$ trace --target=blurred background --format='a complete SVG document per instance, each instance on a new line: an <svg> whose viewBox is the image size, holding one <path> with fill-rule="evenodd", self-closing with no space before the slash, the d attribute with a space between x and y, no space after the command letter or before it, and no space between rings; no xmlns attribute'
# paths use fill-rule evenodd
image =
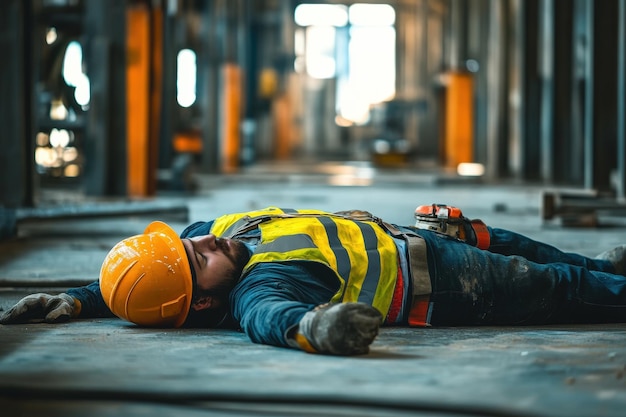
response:
<svg viewBox="0 0 626 417"><path fill-rule="evenodd" d="M35 291L56 292L97 281L103 259L116 241L141 232L151 220L165 220L180 233L190 222L271 206L328 210L364 209L397 224L411 225L416 205L444 202L461 208L466 215L590 257L623 243L626 223L626 0L401 0L379 1L213 0L0 0L0 257L0 312ZM242 332L183 328L168 332L137 328L120 320L92 319L54 325L0 326L0 408L14 416L172 416L211 415L334 416L463 415L482 416L623 417L626 406L626 325L414 329L384 328L367 358L338 358L252 344Z"/></svg>
<svg viewBox="0 0 626 417"><path fill-rule="evenodd" d="M1 0L0 5L0 45L5 52L0 68L0 92L3 99L0 115L0 236L12 236L21 217L54 216L49 204L63 202L55 215L67 215L70 204L115 199L148 199L161 193L189 193L199 188L197 176L233 175L263 168L277 173L285 169L333 170L349 164L399 175L427 172L480 179L486 183L511 182L571 190L587 198L585 205L621 208L625 193L625 98L626 2L622 0L401 0L389 1L169 0Z"/></svg>

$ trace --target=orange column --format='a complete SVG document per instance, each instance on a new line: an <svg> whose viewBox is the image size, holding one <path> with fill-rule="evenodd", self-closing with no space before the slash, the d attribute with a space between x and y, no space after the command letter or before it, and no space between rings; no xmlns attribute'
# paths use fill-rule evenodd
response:
<svg viewBox="0 0 626 417"><path fill-rule="evenodd" d="M275 157L279 160L286 160L290 158L291 154L292 141L291 122L291 111L288 94L281 94L274 99L272 103L272 108L275 138Z"/></svg>
<svg viewBox="0 0 626 417"><path fill-rule="evenodd" d="M446 104L445 117L445 166L451 168L456 168L460 162L473 162L473 80L471 75L466 73L450 72L447 76Z"/></svg>
<svg viewBox="0 0 626 417"><path fill-rule="evenodd" d="M127 8L126 62L127 122L127 190L129 197L143 197L148 195L149 186L148 181L150 146L149 139L150 128L149 123L150 108L149 104L150 90L150 12L146 4L135 4Z"/></svg>
<svg viewBox="0 0 626 417"><path fill-rule="evenodd" d="M240 68L236 64L226 63L223 69L223 116L222 121L223 125L222 144L222 168L224 172L229 173L237 171L239 167L240 141L240 132L242 85L242 77Z"/></svg>

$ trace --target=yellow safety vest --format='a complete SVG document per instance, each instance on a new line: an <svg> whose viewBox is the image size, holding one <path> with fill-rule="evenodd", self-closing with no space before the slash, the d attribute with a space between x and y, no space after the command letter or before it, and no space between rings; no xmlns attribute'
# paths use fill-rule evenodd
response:
<svg viewBox="0 0 626 417"><path fill-rule="evenodd" d="M216 219L210 231L217 236L236 237L247 231L258 227L261 232L261 239L244 270L244 274L258 264L270 262L301 261L312 261L322 263L334 271L340 283L340 288L330 301L335 302L364 302L370 304L386 316L392 299L397 278L398 266L397 248L392 237L388 235L382 227L372 221L355 221L339 215L316 210L291 210L269 207L263 210L225 215Z"/></svg>

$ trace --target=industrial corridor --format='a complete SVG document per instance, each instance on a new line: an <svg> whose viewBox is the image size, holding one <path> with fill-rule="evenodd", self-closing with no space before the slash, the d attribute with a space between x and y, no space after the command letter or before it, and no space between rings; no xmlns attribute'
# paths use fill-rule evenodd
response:
<svg viewBox="0 0 626 417"><path fill-rule="evenodd" d="M14 417L220 416L626 417L626 0L0 0L0 49L6 54L0 67L0 212L0 415Z"/></svg>

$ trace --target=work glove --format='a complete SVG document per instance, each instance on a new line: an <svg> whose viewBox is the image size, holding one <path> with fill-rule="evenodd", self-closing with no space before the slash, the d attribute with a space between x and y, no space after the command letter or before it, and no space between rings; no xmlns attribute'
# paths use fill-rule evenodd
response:
<svg viewBox="0 0 626 417"><path fill-rule="evenodd" d="M80 304L70 295L63 293L56 295L51 295L43 293L37 293L25 297L18 302L11 308L0 315L0 324L12 324L25 323L33 321L43 321L49 323L57 323L66 321L78 315L80 308Z"/></svg>
<svg viewBox="0 0 626 417"><path fill-rule="evenodd" d="M382 322L382 315L373 307L364 303L343 303L339 304L327 304L319 306L315 309L306 313L300 321L297 328L292 337L290 344L295 345L306 351L313 353L320 353L336 355L355 355L364 354L369 351L369 346L377 336L379 328Z"/></svg>

